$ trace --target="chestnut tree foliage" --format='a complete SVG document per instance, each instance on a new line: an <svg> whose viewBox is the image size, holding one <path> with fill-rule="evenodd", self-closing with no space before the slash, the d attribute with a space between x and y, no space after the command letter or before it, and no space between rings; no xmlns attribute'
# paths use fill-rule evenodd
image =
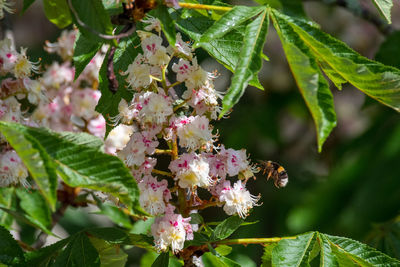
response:
<svg viewBox="0 0 400 267"><path fill-rule="evenodd" d="M273 29L277 32L295 81L315 124L319 152L337 122L331 90L342 89L343 84L349 83L370 97L396 110L400 111L400 70L366 58L324 31L304 13L302 1L280 0L258 0L248 7L217 0L150 0L42 0L45 14L49 21L64 30L56 43L46 43L45 50L60 55L60 61L47 66L29 60L29 50L16 47L11 38L6 37L0 43L0 71L1 77L0 112L0 266L125 266L128 256L126 249L138 247L147 251L141 262L142 266L242 266L229 257L232 247L253 244L264 245L263 266L308 266L315 264L322 266L400 266L400 261L357 241L314 231L287 237L251 237L229 238L238 229L258 222L247 221L246 217L261 204L261 196L246 190L246 183L262 170L282 188L288 182L281 169L267 169L250 161L245 150L234 150L219 143L215 121L226 118L249 86L264 90L258 78L263 62L269 59L263 50L268 31ZM111 220L116 226L107 228L89 227L49 245L44 245L47 236L55 236L54 228L69 206L76 207L89 207ZM203 69L196 58L199 51L216 60L232 73L229 89L214 88L214 81L219 75ZM17 223L30 225L38 230L37 240L31 245L18 239ZM390 10L393 4L391 0L373 0L382 17L391 24ZM217 207L228 216L218 223L203 215L203 209ZM15 12L12 1L0 1L1 17ZM22 14L36 0L24 0ZM161 157L166 164L157 164Z"/></svg>

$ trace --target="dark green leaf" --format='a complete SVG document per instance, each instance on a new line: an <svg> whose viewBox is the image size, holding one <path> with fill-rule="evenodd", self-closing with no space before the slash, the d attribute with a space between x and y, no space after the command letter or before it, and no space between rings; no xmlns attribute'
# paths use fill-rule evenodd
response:
<svg viewBox="0 0 400 267"><path fill-rule="evenodd" d="M99 73L99 90L101 91L102 95L95 110L102 114L108 123L107 124L106 137L113 127L108 126L113 124L109 118L118 114L118 105L123 98L129 102L132 98L133 93L127 89L127 84L125 80L126 76L122 76L120 72L126 71L128 67L134 60L139 52L141 52L140 44L140 40L136 33L131 36L132 37L122 39L119 44L115 52L113 60L114 64L114 74L116 75L118 82L118 91L114 95L109 88L109 81L107 75L107 60L104 61ZM105 57L108 58L108 53Z"/></svg>
<svg viewBox="0 0 400 267"><path fill-rule="evenodd" d="M237 216L231 216L220 223L215 229L213 235L211 239L214 240L221 240L226 238L230 236L233 232L237 230L243 222L244 220Z"/></svg>
<svg viewBox="0 0 400 267"><path fill-rule="evenodd" d="M227 12L217 21L209 28L204 32L200 39L196 44L195 47L201 45L201 43L208 43L213 40L220 38L234 29L241 24L252 18L265 10L265 8L261 7L234 6L229 12Z"/></svg>
<svg viewBox="0 0 400 267"><path fill-rule="evenodd" d="M243 45L243 39L245 28L241 26L226 34L224 37L213 40L207 43L202 43L201 47L209 53L214 58L232 72L233 72L239 60L241 49ZM199 41L201 36L207 29L213 25L214 21L206 17L194 17L183 20L179 18L177 20L177 26L192 39L197 42ZM263 90L262 86L256 77L249 82L249 84Z"/></svg>
<svg viewBox="0 0 400 267"><path fill-rule="evenodd" d="M99 254L101 265L103 267L124 267L127 261L128 257L128 255L121 249L119 245L117 245L111 244L103 240L97 238L91 237L90 236L90 241L95 248Z"/></svg>
<svg viewBox="0 0 400 267"><path fill-rule="evenodd" d="M97 33L111 35L113 29L110 17L104 7L102 1L96 0L87 0L83 1L79 0L71 0L72 5L77 14L75 14L79 17L75 17L75 20L79 20L83 22L90 30L89 31L86 27L82 27L78 22L77 25L80 30L88 39L92 40L105 41L99 37Z"/></svg>
<svg viewBox="0 0 400 267"><path fill-rule="evenodd" d="M309 257L314 245L316 238L316 234L313 232L297 236L296 239L285 239L280 241L277 246L273 248L272 253L272 266L281 267L292 266L309 266Z"/></svg>
<svg viewBox="0 0 400 267"><path fill-rule="evenodd" d="M54 24L58 27L60 28L64 28L71 24L72 23L72 19L69 8L66 0L43 0L44 10L47 18Z"/></svg>
<svg viewBox="0 0 400 267"><path fill-rule="evenodd" d="M386 66L380 63L373 61L361 56L346 45L340 41L323 32L318 28L311 25L301 20L289 17L274 11L273 13L274 17L297 33L297 34L308 48L318 62L322 62L327 65L345 80L369 96L398 111L400 110L400 70L392 67Z"/></svg>
<svg viewBox="0 0 400 267"><path fill-rule="evenodd" d="M169 43L172 47L175 46L176 36L175 24L170 15L166 6L164 5L158 5L158 6L154 11L154 16L160 20L162 30L164 33Z"/></svg>
<svg viewBox="0 0 400 267"><path fill-rule="evenodd" d="M321 234L319 235L325 237L328 242L338 250L334 252L339 258L340 256L349 258L359 266L400 266L400 261L396 259L390 257L366 245L354 240L347 238L327 235L325 234Z"/></svg>
<svg viewBox="0 0 400 267"><path fill-rule="evenodd" d="M106 227L104 228L94 228L86 230L85 232L90 235L109 242L111 243L120 244L130 244L130 238L127 232L117 228L113 227Z"/></svg>
<svg viewBox="0 0 400 267"><path fill-rule="evenodd" d="M74 79L76 80L91 60L100 48L102 44L99 42L93 41L87 38L79 32L78 31L74 45L74 49L73 62L75 69L75 75Z"/></svg>
<svg viewBox="0 0 400 267"><path fill-rule="evenodd" d="M16 190L17 197L21 200L19 204L22 209L27 215L27 219L31 221L42 229L46 229L50 231L51 225L51 213L49 208L45 200L41 194L37 191L33 191L29 192L24 188L20 188Z"/></svg>
<svg viewBox="0 0 400 267"><path fill-rule="evenodd" d="M153 238L145 235L143 234L129 234L129 238L130 238L129 244L142 248L148 249L150 250L154 250L154 245L153 247L154 242Z"/></svg>
<svg viewBox="0 0 400 267"><path fill-rule="evenodd" d="M122 209L112 205L103 202L94 196L95 199L98 207L101 210L97 213L105 215L111 219L116 224L121 227L130 228L132 227L132 224L130 220L128 215L122 211Z"/></svg>
<svg viewBox="0 0 400 267"><path fill-rule="evenodd" d="M391 22L391 9L393 5L393 0L373 0L374 3L380 12L385 18L390 25Z"/></svg>
<svg viewBox="0 0 400 267"><path fill-rule="evenodd" d="M34 0L24 0L23 3L22 13L23 13L36 1Z"/></svg>
<svg viewBox="0 0 400 267"><path fill-rule="evenodd" d="M62 251L56 259L55 263L53 266L57 267L82 266L100 266L100 259L99 254L88 238L85 233L79 233L71 238L70 242L67 246L64 251Z"/></svg>
<svg viewBox="0 0 400 267"><path fill-rule="evenodd" d="M262 66L262 59L260 55L264 46L269 24L269 13L265 7L264 10L250 23L246 27L243 45L240 53L240 57L234 72L230 88L229 89L223 100L223 106L221 114L220 112L220 117L224 115L230 108L237 103L244 92L248 84L252 79L257 78L257 75Z"/></svg>
<svg viewBox="0 0 400 267"><path fill-rule="evenodd" d="M14 192L15 188L11 187L3 187L1 188L0 189L0 207L6 208L7 209L11 209L14 201L15 204L15 197ZM12 225L13 219L13 217L8 213L6 211L0 210L0 225L4 227L10 229L8 228Z"/></svg>
<svg viewBox="0 0 400 267"><path fill-rule="evenodd" d="M204 221L201 215L197 213L191 213L190 216L191 217L190 224L202 224Z"/></svg>
<svg viewBox="0 0 400 267"><path fill-rule="evenodd" d="M206 267L212 266L215 267L241 267L241 265L228 258L221 256L216 256L209 252L205 252L207 253L204 253L202 257L201 256L202 261Z"/></svg>
<svg viewBox="0 0 400 267"><path fill-rule="evenodd" d="M41 167L46 164L50 164L57 167L57 172L64 181L64 182L73 187L84 187L109 193L119 198L121 202L132 208L136 211L141 212L140 206L138 202L138 198L139 192L135 181L130 172L126 167L121 160L116 157L106 154L102 150L103 142L99 139L86 133L72 133L68 132L58 133L42 128L33 128L11 123L0 122L0 128L8 140L20 156L30 171L30 165ZM40 155L37 151L28 152L37 147L40 148ZM43 171L43 176L48 174Z"/></svg>
<svg viewBox="0 0 400 267"><path fill-rule="evenodd" d="M25 254L25 257L27 262L27 266L48 266L51 261L57 256L60 250L64 248L69 241L70 241L71 237L67 238L59 241L49 246L44 247L38 250Z"/></svg>
<svg viewBox="0 0 400 267"><path fill-rule="evenodd" d="M0 226L0 262L6 264L22 264L24 261L24 257L22 249L20 247L9 232L2 226Z"/></svg>
<svg viewBox="0 0 400 267"><path fill-rule="evenodd" d="M15 124L8 124L4 122L0 122L0 132L5 136L7 140L16 151L33 178L40 191L52 208L54 210L56 202L56 197L57 177L55 167L45 149L41 146L40 142L28 134L21 134L20 129L22 126Z"/></svg>
<svg viewBox="0 0 400 267"><path fill-rule="evenodd" d="M309 110L310 110L316 126L319 152L322 150L322 146L332 130L336 125L336 115L334 109L333 97L328 84L321 72L316 62L312 53L300 37L284 20L279 17L274 17L273 19L275 27L282 42L285 54L297 84Z"/></svg>
<svg viewBox="0 0 400 267"><path fill-rule="evenodd" d="M156 259L151 266L154 267L168 267L169 265L169 253L167 252L163 252L165 253L161 253Z"/></svg>

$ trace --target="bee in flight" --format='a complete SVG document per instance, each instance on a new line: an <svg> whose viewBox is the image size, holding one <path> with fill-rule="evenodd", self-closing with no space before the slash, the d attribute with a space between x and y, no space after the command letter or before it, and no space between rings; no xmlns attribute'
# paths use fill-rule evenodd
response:
<svg viewBox="0 0 400 267"><path fill-rule="evenodd" d="M260 163L262 167L263 175L267 174L267 179L268 181L271 177L274 181L274 185L278 188L281 188L286 186L288 182L288 175L285 169L279 164L275 162L271 161L265 161L259 160Z"/></svg>

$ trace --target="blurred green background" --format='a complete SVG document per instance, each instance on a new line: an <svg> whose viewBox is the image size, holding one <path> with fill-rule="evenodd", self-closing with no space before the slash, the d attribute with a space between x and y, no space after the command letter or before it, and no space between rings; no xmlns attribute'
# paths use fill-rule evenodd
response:
<svg viewBox="0 0 400 267"><path fill-rule="evenodd" d="M236 149L246 148L252 159L270 160L277 161L285 167L289 176L289 185L283 189L277 189L260 174L256 181L249 181L248 185L252 194L261 194L263 204L255 209L248 221L260 220L257 224L242 227L235 236L246 237L264 237L287 236L315 230L330 234L348 237L368 243L396 258L400 258L400 224L396 218L400 210L400 128L400 114L370 99L351 86L345 86L341 92L332 85L338 119L338 124L325 144L322 153L317 152L316 135L312 119L294 82L277 36L271 26L264 51L271 60L265 63L259 77L265 91L249 88L228 119L217 123L221 143ZM372 59L378 54L377 59L384 63L400 67L400 34L396 32L389 36L381 34L376 27L343 8L328 4L335 1L304 1L305 10L325 31L342 40L361 54ZM14 31L17 46L29 47L28 54L34 59L43 58L42 63L48 62L43 53L43 40L55 41L59 33L58 29L47 21L43 14L43 9L39 0L23 16L17 15L9 17L8 23ZM57 230L66 235L91 225L110 225L108 219L98 216L88 215L86 210L69 209ZM258 264L262 253L262 246L237 247L231 256L246 266L251 266L250 258ZM211 59L202 62L203 67L209 71L218 70L220 77L216 82L217 89L223 91L229 86L229 73ZM218 209L210 209L201 213L214 221L225 218ZM394 29L400 29L400 7L395 5L392 15ZM142 250L130 249L130 266L136 266ZM359 1L362 6L378 16L376 9L369 1ZM35 237L25 226L23 236L25 241ZM249 4L250 0L234 3ZM155 255L146 255L151 259Z"/></svg>

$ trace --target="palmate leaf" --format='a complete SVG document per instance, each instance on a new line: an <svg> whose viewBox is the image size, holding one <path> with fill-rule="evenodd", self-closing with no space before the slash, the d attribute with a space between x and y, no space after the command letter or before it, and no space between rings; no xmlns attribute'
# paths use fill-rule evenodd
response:
<svg viewBox="0 0 400 267"><path fill-rule="evenodd" d="M240 54L240 58L235 69L234 74L232 78L231 85L223 100L223 108L220 117L222 117L231 107L237 103L244 92L250 80L257 78L257 75L262 66L262 58L260 57L265 42L269 24L269 12L267 8L264 9L252 22L247 25L243 41L243 45Z"/></svg>
<svg viewBox="0 0 400 267"><path fill-rule="evenodd" d="M332 130L336 125L336 115L334 109L333 97L328 84L321 72L312 53L299 36L286 22L286 21L277 16L273 16L274 25L280 38L290 67L297 84L309 110L310 110L316 126L318 145L318 150L322 151L322 146Z"/></svg>
<svg viewBox="0 0 400 267"><path fill-rule="evenodd" d="M52 200L50 192L55 192L56 180L55 170L65 183L73 187L84 187L109 193L119 198L121 202L136 211L141 212L138 202L139 191L136 182L121 160L116 157L106 154L102 150L103 142L99 139L86 133L74 133L66 132L58 133L42 128L37 128L27 127L19 124L0 122L0 129L10 143L17 152L41 189L42 193L48 200ZM54 185L48 182L49 177L53 177L54 181ZM49 169L44 167L49 165Z"/></svg>
<svg viewBox="0 0 400 267"><path fill-rule="evenodd" d="M331 78L334 72L336 76L335 84L339 84L341 79L348 82L369 96L398 111L400 110L400 70L368 59L360 55L340 41L323 32L319 29L302 20L299 20L282 14L275 10L272 12L275 19L279 21L280 25L284 25L291 28L308 48L311 54L312 54L325 72L325 69Z"/></svg>
<svg viewBox="0 0 400 267"><path fill-rule="evenodd" d="M391 23L391 9L393 5L393 0L373 0L374 3L380 12L382 14L389 24Z"/></svg>
<svg viewBox="0 0 400 267"><path fill-rule="evenodd" d="M400 266L400 261L390 257L366 245L354 240L348 238L332 236L316 232L305 233L300 235L295 239L288 239L280 241L272 250L272 266L310 266L310 262L317 253L319 248L320 256L320 267L351 266L365 267L380 266ZM268 260L270 251L268 249L264 258Z"/></svg>

